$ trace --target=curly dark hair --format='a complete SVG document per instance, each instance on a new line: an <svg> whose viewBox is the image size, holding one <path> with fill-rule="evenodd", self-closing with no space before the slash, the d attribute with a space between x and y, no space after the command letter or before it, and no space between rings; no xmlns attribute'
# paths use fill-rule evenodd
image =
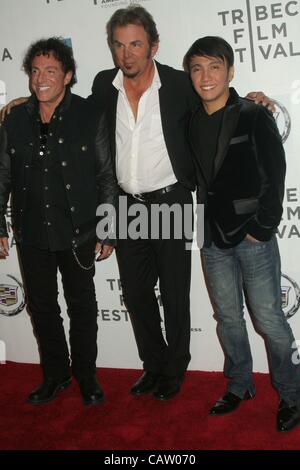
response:
<svg viewBox="0 0 300 470"><path fill-rule="evenodd" d="M148 37L149 45L152 46L159 42L159 36L156 25L152 16L147 10L138 4L130 4L129 6L123 9L118 9L111 17L106 26L107 36L107 41L111 51L113 47L113 36L115 28L125 26L131 24L143 26L146 32Z"/></svg>
<svg viewBox="0 0 300 470"><path fill-rule="evenodd" d="M55 37L51 37L47 39L42 39L31 44L26 53L23 62L23 66L24 70L29 77L31 75L32 61L36 56L52 54L55 59L61 63L65 74L70 71L72 71L73 75L71 80L67 87L71 88L76 82L76 78L75 74L76 70L76 63L74 59L72 49L64 42L63 38Z"/></svg>

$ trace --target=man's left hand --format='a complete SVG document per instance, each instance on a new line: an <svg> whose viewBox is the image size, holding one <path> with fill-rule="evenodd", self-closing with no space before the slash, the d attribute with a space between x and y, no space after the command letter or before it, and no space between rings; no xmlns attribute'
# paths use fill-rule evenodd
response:
<svg viewBox="0 0 300 470"><path fill-rule="evenodd" d="M276 111L276 108L274 102L267 96L262 92L261 91L259 92L251 92L247 94L246 98L247 98L253 101L257 104L260 104L266 107L269 111L274 112Z"/></svg>
<svg viewBox="0 0 300 470"><path fill-rule="evenodd" d="M96 245L95 249L95 253L96 255L98 254L100 255L96 257L96 261L100 261L105 259L109 257L113 251L114 249L112 246L104 244L102 244L99 242L97 242Z"/></svg>
<svg viewBox="0 0 300 470"><path fill-rule="evenodd" d="M247 234L245 238L247 240L255 243L259 243L261 242L252 236L253 235Z"/></svg>

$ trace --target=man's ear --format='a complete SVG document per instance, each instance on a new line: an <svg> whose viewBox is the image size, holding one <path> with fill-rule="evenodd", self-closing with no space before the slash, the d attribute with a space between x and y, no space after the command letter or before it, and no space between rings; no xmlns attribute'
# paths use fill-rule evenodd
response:
<svg viewBox="0 0 300 470"><path fill-rule="evenodd" d="M159 42L154 43L151 47L151 58L153 58L156 54L158 50L159 44Z"/></svg>
<svg viewBox="0 0 300 470"><path fill-rule="evenodd" d="M68 71L65 76L64 80L64 84L65 86L69 84L73 76L73 72L72 71Z"/></svg>
<svg viewBox="0 0 300 470"><path fill-rule="evenodd" d="M228 79L230 83L233 80L234 76L234 66L230 66L229 68L228 75Z"/></svg>

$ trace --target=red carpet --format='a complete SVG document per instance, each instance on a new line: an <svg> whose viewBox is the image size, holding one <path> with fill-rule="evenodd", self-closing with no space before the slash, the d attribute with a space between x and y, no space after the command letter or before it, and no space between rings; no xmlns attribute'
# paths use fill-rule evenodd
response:
<svg viewBox="0 0 300 470"><path fill-rule="evenodd" d="M255 374L257 396L252 400L243 402L237 411L229 415L221 417L208 417L208 409L224 391L226 382L221 373L209 372L188 372L180 394L169 402L157 402L150 395L138 398L132 397L129 393L130 387L140 374L138 370L98 369L98 376L106 394L106 403L92 407L86 407L82 405L77 384L75 381L52 402L42 405L26 405L26 398L30 391L40 383L41 378L39 365L8 363L0 366L1 381L0 388L0 450L94 450L98 449L113 450L222 450L240 450L244 449L259 450L283 449L290 450L300 448L300 426L289 433L278 433L275 429L276 410L278 401L276 392L272 389L268 374Z"/></svg>

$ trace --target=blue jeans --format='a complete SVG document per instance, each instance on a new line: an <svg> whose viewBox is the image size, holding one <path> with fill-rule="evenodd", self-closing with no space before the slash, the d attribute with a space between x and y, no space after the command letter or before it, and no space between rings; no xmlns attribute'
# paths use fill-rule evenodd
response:
<svg viewBox="0 0 300 470"><path fill-rule="evenodd" d="M281 291L280 280L281 276L280 257L275 235L269 242L255 242L244 240L238 245L229 249L219 249L214 245L202 249L202 255L203 265L215 310L215 315L217 322L217 330L225 355L224 373L229 378L228 391L242 398L247 390L254 396L255 390L252 374L252 358L244 314L243 290L247 301L256 330L265 338L273 384L278 391L281 399L284 399L290 407L300 402L300 366L292 363L292 359L294 336L281 308Z"/></svg>

